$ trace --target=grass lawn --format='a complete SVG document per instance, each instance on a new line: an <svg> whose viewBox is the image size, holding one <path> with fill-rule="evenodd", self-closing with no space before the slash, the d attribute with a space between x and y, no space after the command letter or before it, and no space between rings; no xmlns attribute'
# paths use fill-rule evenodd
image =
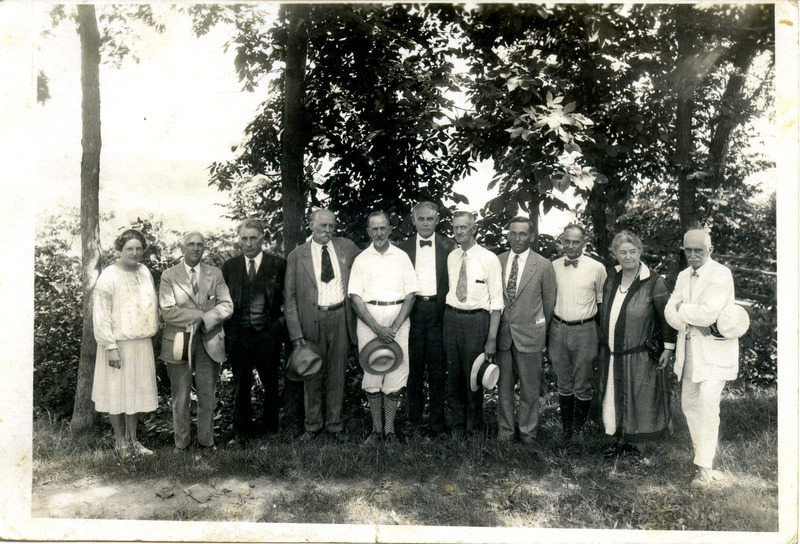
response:
<svg viewBox="0 0 800 544"><path fill-rule="evenodd" d="M145 481L178 481L182 487L226 480L271 482L270 490L253 507L252 520L266 522L383 524L461 526L738 531L778 531L777 395L774 389L725 394L721 408L722 421L716 467L730 475L729 481L716 489L698 490L688 487L693 475L690 438L676 397L673 401L674 433L642 457L604 458L600 452L610 441L591 423L581 445L562 444L557 408L549 397L541 413L539 442L531 447L516 443L499 443L491 437L495 430L493 406L486 407L487 437L458 440L446 437L429 440L411 437L403 444L391 448L361 446L361 429L348 429L353 441L342 445L321 437L308 444L297 443L288 434L255 441L240 449L221 449L209 459L173 453L169 442L143 438L143 444L156 450L153 457L121 462L111 450L111 430L91 444L71 441L67 427L41 418L33 423L33 499L44 485L65 485L87 478L99 483L122 485ZM231 509L200 508L188 500L183 507L143 519L218 520L235 519ZM92 516L115 518L113 510ZM160 501L153 490L151 501Z"/></svg>

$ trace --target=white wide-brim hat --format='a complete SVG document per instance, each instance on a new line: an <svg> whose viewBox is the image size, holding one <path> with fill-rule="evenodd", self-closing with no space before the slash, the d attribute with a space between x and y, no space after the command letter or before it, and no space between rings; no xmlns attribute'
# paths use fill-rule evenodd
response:
<svg viewBox="0 0 800 544"><path fill-rule="evenodd" d="M726 338L733 339L739 338L745 334L749 328L750 322L749 313L741 306L735 303L723 308L719 315L716 323L717 329L720 335Z"/></svg>
<svg viewBox="0 0 800 544"><path fill-rule="evenodd" d="M365 372L378 375L389 373L398 367L403 362L403 353L402 349L397 342L383 343L378 338L374 338L366 344L359 354L359 363Z"/></svg>
<svg viewBox="0 0 800 544"><path fill-rule="evenodd" d="M470 389L474 392L478 391L480 385L490 390L494 388L499 378L499 367L495 364L485 360L485 355L482 351L476 358L473 363L470 376Z"/></svg>

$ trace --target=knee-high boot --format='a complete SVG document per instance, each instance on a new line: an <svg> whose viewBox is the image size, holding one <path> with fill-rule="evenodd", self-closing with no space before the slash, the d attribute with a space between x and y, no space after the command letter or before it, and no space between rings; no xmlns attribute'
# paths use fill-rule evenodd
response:
<svg viewBox="0 0 800 544"><path fill-rule="evenodd" d="M573 432L575 409L575 399L574 395L563 396L559 394L559 401L562 424L563 428L564 438L568 440L571 439Z"/></svg>

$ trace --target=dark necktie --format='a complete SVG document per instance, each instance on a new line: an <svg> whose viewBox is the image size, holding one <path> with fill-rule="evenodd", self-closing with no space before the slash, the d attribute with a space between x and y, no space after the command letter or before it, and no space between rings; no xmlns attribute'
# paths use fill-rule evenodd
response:
<svg viewBox="0 0 800 544"><path fill-rule="evenodd" d="M321 265L321 280L323 283L327 283L335 277L330 255L326 244L322 246Z"/></svg>
<svg viewBox="0 0 800 544"><path fill-rule="evenodd" d="M432 241L430 240L421 240L419 243L420 247L432 247Z"/></svg>
<svg viewBox="0 0 800 544"><path fill-rule="evenodd" d="M568 266L572 265L573 267L577 268L579 263L578 259L573 260L567 259L565 259L564 264L565 267Z"/></svg>
<svg viewBox="0 0 800 544"><path fill-rule="evenodd" d="M251 284L255 283L256 277L256 272L254 259L250 259L248 274L249 280Z"/></svg>
<svg viewBox="0 0 800 544"><path fill-rule="evenodd" d="M193 268L191 268L191 277L190 279L192 287L193 293L196 297L199 291L199 286L197 274L196 270Z"/></svg>
<svg viewBox="0 0 800 544"><path fill-rule="evenodd" d="M516 293L518 270L518 265L519 255L515 255L513 261L509 277L507 284L507 293L510 305L514 303Z"/></svg>

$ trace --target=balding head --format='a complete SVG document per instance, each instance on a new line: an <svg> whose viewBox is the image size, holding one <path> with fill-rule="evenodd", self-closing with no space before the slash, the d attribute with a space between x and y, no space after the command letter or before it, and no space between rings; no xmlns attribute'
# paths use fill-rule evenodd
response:
<svg viewBox="0 0 800 544"><path fill-rule="evenodd" d="M182 248L184 259L187 265L193 268L199 263L204 252L204 246L205 242L204 237L201 233L195 231L189 233L184 236L183 241Z"/></svg>

